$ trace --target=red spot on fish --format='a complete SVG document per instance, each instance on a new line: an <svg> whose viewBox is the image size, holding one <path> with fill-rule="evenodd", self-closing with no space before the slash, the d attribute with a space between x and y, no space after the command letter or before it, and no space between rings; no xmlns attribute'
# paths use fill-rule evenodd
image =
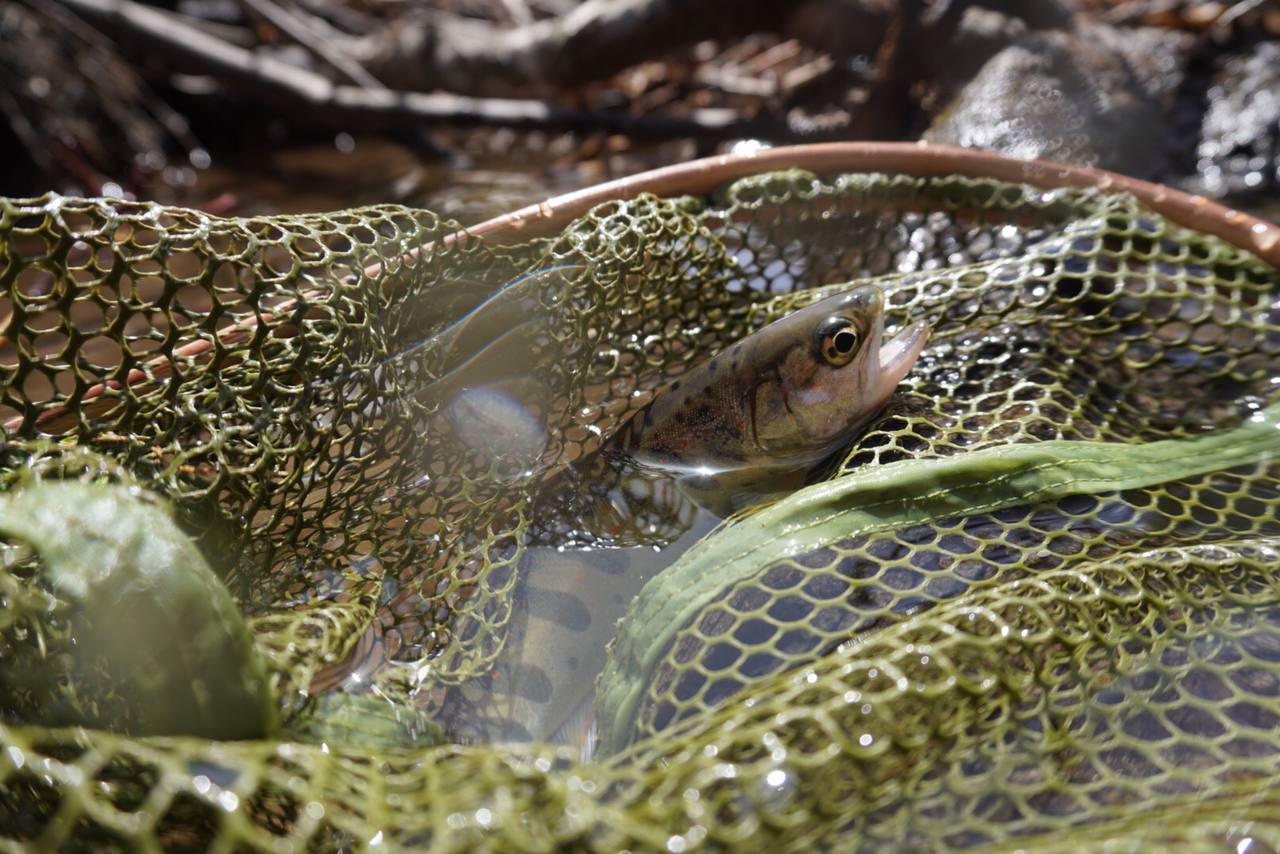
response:
<svg viewBox="0 0 1280 854"><path fill-rule="evenodd" d="M584 580L584 575L580 574L579 574L575 576L575 581L579 582L583 582Z"/></svg>

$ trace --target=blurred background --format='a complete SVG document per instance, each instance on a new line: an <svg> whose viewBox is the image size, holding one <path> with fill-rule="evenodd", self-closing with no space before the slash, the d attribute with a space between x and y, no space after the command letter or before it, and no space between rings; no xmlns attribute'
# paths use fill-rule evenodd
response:
<svg viewBox="0 0 1280 854"><path fill-rule="evenodd" d="M416 204L469 223L599 181L701 156L802 142L924 139L1105 168L1173 185L1276 220L1280 161L1280 0L990 0L984 3L907 0L254 0L0 0L0 194L25 197L50 191L154 200L226 215L316 211L380 202Z"/></svg>

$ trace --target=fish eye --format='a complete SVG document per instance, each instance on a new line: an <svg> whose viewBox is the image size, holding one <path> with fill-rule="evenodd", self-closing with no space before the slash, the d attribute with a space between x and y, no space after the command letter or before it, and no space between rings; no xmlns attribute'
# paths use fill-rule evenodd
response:
<svg viewBox="0 0 1280 854"><path fill-rule="evenodd" d="M824 321L817 330L817 346L820 354L831 366L840 367L849 363L857 353L860 341L860 337L854 325L850 320L840 317L831 317Z"/></svg>

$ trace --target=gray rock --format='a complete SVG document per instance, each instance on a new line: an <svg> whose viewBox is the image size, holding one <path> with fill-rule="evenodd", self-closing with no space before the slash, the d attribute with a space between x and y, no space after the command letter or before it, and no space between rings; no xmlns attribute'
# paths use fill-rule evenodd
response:
<svg viewBox="0 0 1280 854"><path fill-rule="evenodd" d="M1164 117L1158 101L1168 78L1157 71L1138 76L1117 46L1128 34L1110 33L1102 37L1092 26L1086 35L1063 31L1027 33L988 61L924 135L927 141L991 149L1020 158L1039 158L1103 168L1143 177L1153 176L1162 169L1168 157L1163 147ZM1132 52L1143 53L1136 42Z"/></svg>
<svg viewBox="0 0 1280 854"><path fill-rule="evenodd" d="M955 32L936 54L927 57L936 79L951 92L957 92L976 75L990 59L1025 35L1028 28L1023 19L980 7L972 6L965 10Z"/></svg>
<svg viewBox="0 0 1280 854"><path fill-rule="evenodd" d="M1280 184L1280 41L1257 44L1251 55L1231 57L1225 61L1208 94L1210 104L1202 123L1197 166L1199 191L1212 196L1247 196L1275 190Z"/></svg>
<svg viewBox="0 0 1280 854"><path fill-rule="evenodd" d="M1075 0L984 0L982 6L1005 15L1020 18L1032 29L1044 30L1068 27L1072 17L1079 11L1079 3Z"/></svg>
<svg viewBox="0 0 1280 854"><path fill-rule="evenodd" d="M1120 28L1096 23L1082 22L1074 29L1077 34L1121 58L1126 64L1143 92L1165 110L1172 107L1178 89L1183 84L1186 68L1196 43L1194 34L1153 27Z"/></svg>

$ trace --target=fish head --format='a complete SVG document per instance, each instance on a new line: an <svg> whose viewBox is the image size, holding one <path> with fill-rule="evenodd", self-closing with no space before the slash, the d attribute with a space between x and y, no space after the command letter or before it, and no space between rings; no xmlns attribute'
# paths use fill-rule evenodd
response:
<svg viewBox="0 0 1280 854"><path fill-rule="evenodd" d="M773 338L770 359L753 381L751 414L755 443L761 455L780 465L801 465L825 458L886 405L897 386L915 364L927 339L928 321L915 321L887 342L884 338L885 294L879 286L866 285L827 298L794 313L762 331Z"/></svg>

